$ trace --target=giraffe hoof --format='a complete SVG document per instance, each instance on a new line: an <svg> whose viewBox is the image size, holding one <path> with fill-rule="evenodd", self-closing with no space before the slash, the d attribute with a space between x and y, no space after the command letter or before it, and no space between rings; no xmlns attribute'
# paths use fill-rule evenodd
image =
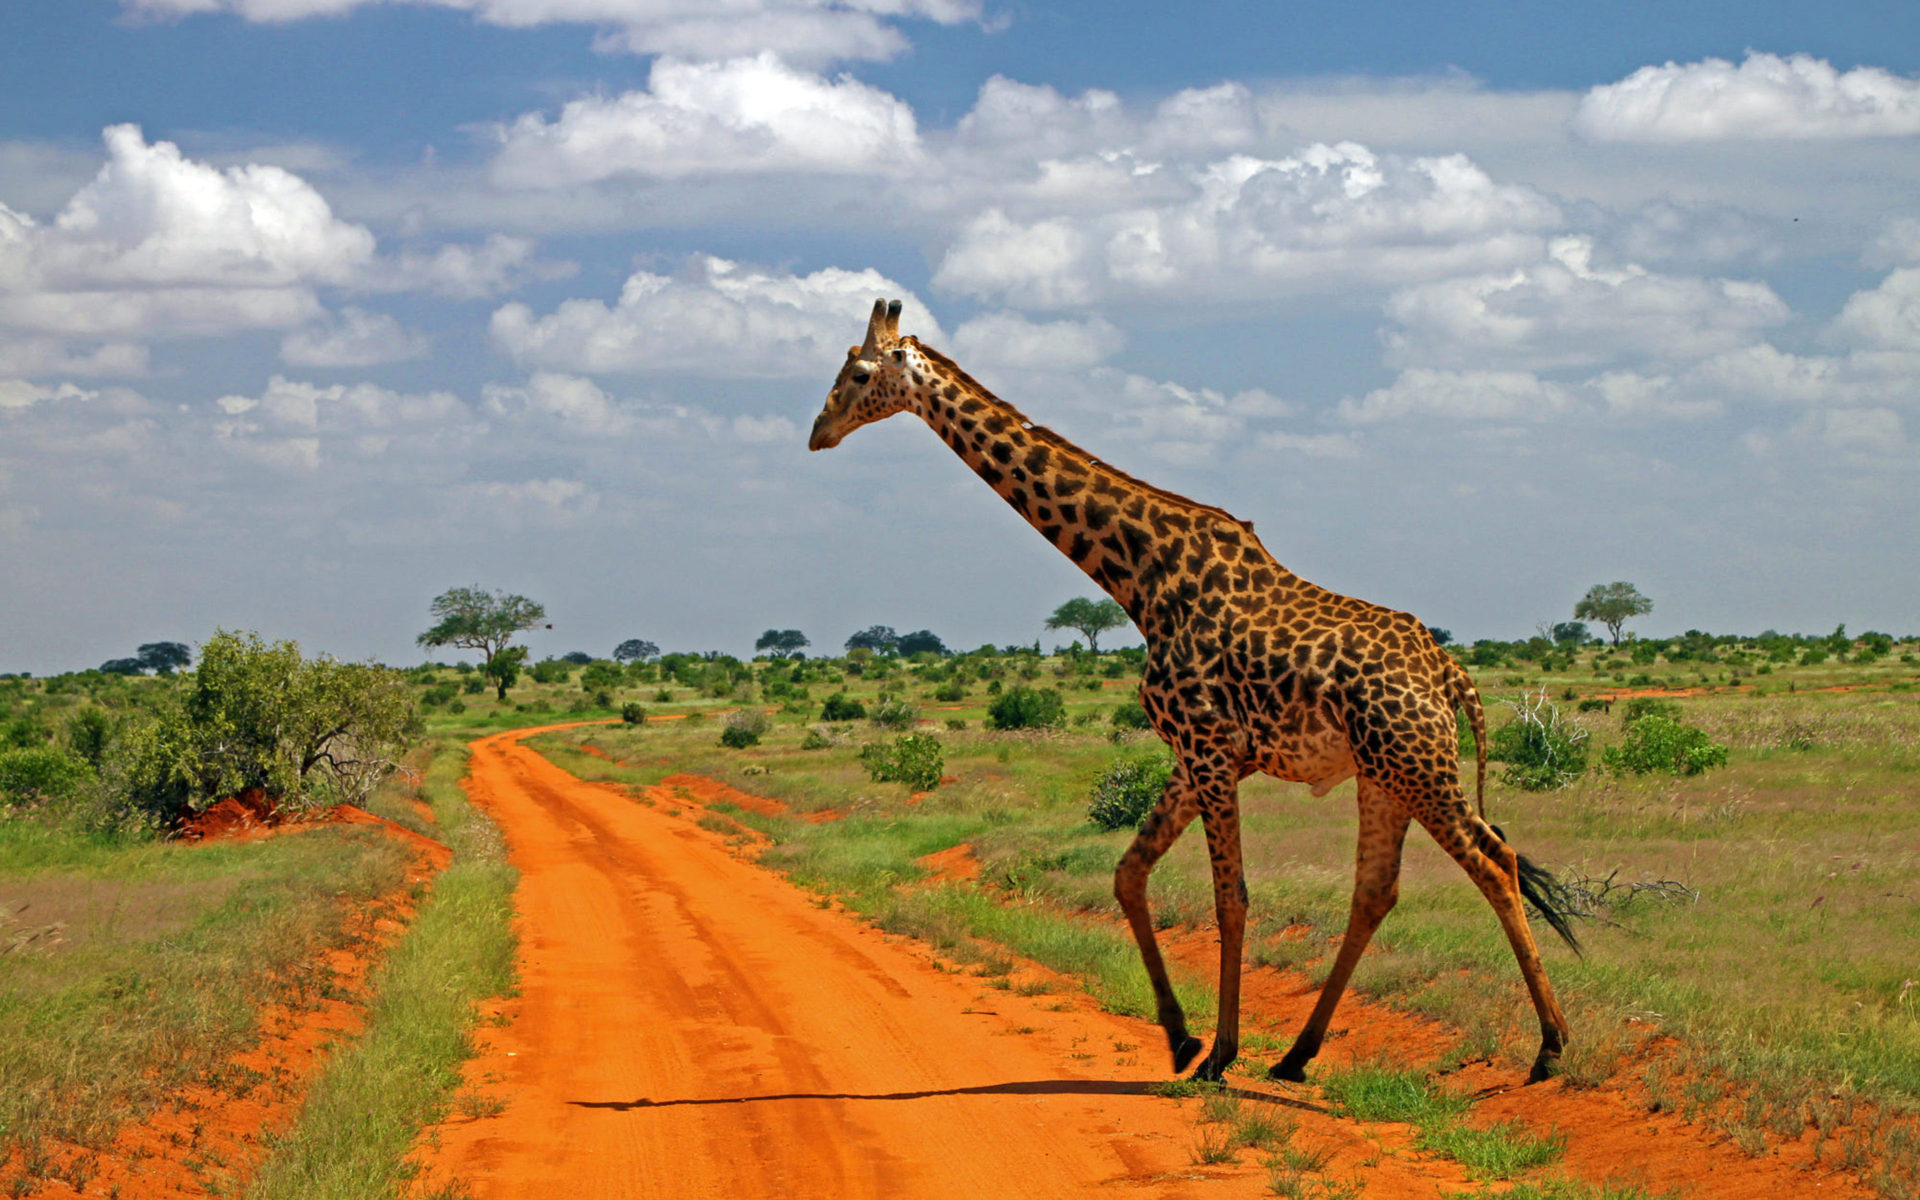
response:
<svg viewBox="0 0 1920 1200"><path fill-rule="evenodd" d="M1218 1083L1223 1080L1226 1067L1230 1065L1232 1060L1218 1061L1210 1054L1193 1073L1190 1078L1194 1082Z"/></svg>
<svg viewBox="0 0 1920 1200"><path fill-rule="evenodd" d="M1178 1075L1199 1054L1203 1044L1197 1037L1185 1036L1173 1047L1173 1071Z"/></svg>
<svg viewBox="0 0 1920 1200"><path fill-rule="evenodd" d="M1543 1082L1561 1073L1561 1065L1558 1055L1550 1056L1543 1054L1536 1059L1527 1079L1528 1084Z"/></svg>
<svg viewBox="0 0 1920 1200"><path fill-rule="evenodd" d="M1279 1081L1305 1083L1305 1059L1296 1061L1290 1055L1274 1065L1268 1072L1269 1078Z"/></svg>

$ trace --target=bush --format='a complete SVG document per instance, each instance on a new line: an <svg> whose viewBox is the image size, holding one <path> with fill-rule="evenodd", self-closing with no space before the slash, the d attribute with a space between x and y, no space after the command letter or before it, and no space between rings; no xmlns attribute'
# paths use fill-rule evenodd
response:
<svg viewBox="0 0 1920 1200"><path fill-rule="evenodd" d="M424 707L435 707L445 704L454 699L458 688L452 683L442 683L427 688L421 695L420 702Z"/></svg>
<svg viewBox="0 0 1920 1200"><path fill-rule="evenodd" d="M1173 770L1173 759L1165 752L1150 755L1123 758L1110 765L1095 782L1090 797L1088 817L1092 823L1106 830L1138 828L1162 797Z"/></svg>
<svg viewBox="0 0 1920 1200"><path fill-rule="evenodd" d="M1137 698L1118 704L1112 712L1110 722L1117 729L1145 730L1150 728L1149 716Z"/></svg>
<svg viewBox="0 0 1920 1200"><path fill-rule="evenodd" d="M647 719L647 711L642 705L636 702L628 702L621 707L621 720L629 725L637 725L644 724Z"/></svg>
<svg viewBox="0 0 1920 1200"><path fill-rule="evenodd" d="M85 759L53 746L0 750L0 804L26 804L70 798L94 774Z"/></svg>
<svg viewBox="0 0 1920 1200"><path fill-rule="evenodd" d="M1681 719L1681 709L1678 703L1653 697L1633 697L1623 705L1622 719L1623 727L1630 727L1646 717L1654 716L1677 722Z"/></svg>
<svg viewBox="0 0 1920 1200"><path fill-rule="evenodd" d="M943 776L944 761L943 750L939 739L933 733L909 733L888 744L872 744L863 748L860 758L871 779L877 782L901 782L914 791L927 791L937 787Z"/></svg>
<svg viewBox="0 0 1920 1200"><path fill-rule="evenodd" d="M484 678L478 675L469 674L461 686L464 694L475 695L484 691L486 686Z"/></svg>
<svg viewBox="0 0 1920 1200"><path fill-rule="evenodd" d="M860 701L850 698L843 692L836 692L826 698L822 706L821 719L829 722L858 720L866 716L866 708Z"/></svg>
<svg viewBox="0 0 1920 1200"><path fill-rule="evenodd" d="M1608 749L1602 759L1615 772L1640 774L1662 771L1683 775L1697 775L1714 766L1725 766L1728 760L1728 747L1711 741L1705 731L1665 716L1650 715L1634 723L1620 747Z"/></svg>
<svg viewBox="0 0 1920 1200"><path fill-rule="evenodd" d="M956 679L948 682L937 688L933 693L933 698L944 703L956 703L964 699L966 695L966 690L962 682Z"/></svg>
<svg viewBox="0 0 1920 1200"><path fill-rule="evenodd" d="M899 697L887 697L880 700L871 711L870 719L874 724L888 729L897 730L910 729L919 719L919 710Z"/></svg>
<svg viewBox="0 0 1920 1200"><path fill-rule="evenodd" d="M758 744L763 734L770 728L771 722L764 713L748 710L739 710L729 715L720 737L720 745L730 748L742 749Z"/></svg>
<svg viewBox="0 0 1920 1200"><path fill-rule="evenodd" d="M800 748L804 750L814 750L830 748L834 744L833 740L817 728L809 730L800 743Z"/></svg>
<svg viewBox="0 0 1920 1200"><path fill-rule="evenodd" d="M1057 690L1017 686L1003 692L989 706L987 722L990 729L1005 730L1029 728L1059 728L1065 724L1064 699Z"/></svg>
<svg viewBox="0 0 1920 1200"><path fill-rule="evenodd" d="M1586 732L1570 722L1562 721L1558 709L1545 699L1544 693L1506 704L1514 709L1517 719L1490 732L1487 758L1508 764L1501 777L1510 785L1529 791L1553 790L1569 784L1587 770Z"/></svg>

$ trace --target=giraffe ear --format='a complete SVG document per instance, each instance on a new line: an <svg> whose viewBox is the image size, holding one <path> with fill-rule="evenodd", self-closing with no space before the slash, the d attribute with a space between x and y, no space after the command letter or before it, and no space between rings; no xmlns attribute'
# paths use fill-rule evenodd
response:
<svg viewBox="0 0 1920 1200"><path fill-rule="evenodd" d="M877 353L885 336L885 326L887 307L885 299L877 299L874 304L865 338L858 357L870 360Z"/></svg>

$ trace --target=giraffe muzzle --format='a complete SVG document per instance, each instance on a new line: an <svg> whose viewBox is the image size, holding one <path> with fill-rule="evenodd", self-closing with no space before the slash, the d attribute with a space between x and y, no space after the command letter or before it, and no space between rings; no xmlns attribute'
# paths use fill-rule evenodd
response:
<svg viewBox="0 0 1920 1200"><path fill-rule="evenodd" d="M822 414L815 422L809 438L808 447L810 451L830 449L838 445L840 437L828 430L826 414Z"/></svg>

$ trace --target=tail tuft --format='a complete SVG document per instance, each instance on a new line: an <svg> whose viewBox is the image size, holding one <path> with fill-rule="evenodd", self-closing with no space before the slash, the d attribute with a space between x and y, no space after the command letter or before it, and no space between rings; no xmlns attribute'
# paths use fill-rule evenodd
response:
<svg viewBox="0 0 1920 1200"><path fill-rule="evenodd" d="M1568 921L1569 916L1578 915L1563 887L1553 875L1523 855L1518 855L1519 886L1525 901L1532 906L1565 943L1578 954L1584 956L1583 950Z"/></svg>

